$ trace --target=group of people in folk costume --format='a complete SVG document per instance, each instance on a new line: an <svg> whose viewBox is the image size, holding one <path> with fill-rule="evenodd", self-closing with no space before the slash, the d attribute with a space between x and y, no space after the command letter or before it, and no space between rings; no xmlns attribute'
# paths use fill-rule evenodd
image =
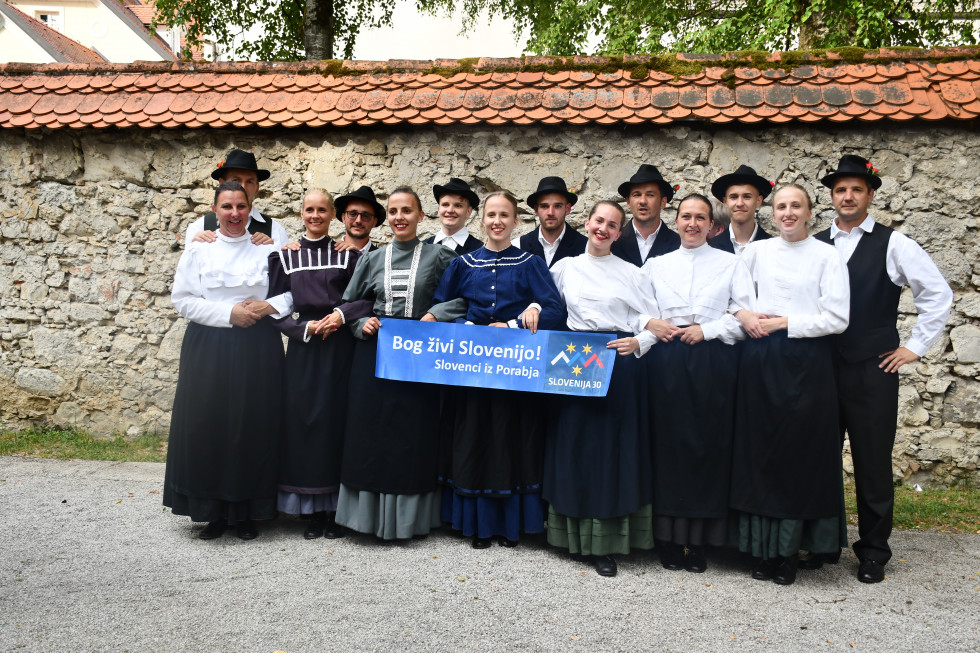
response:
<svg viewBox="0 0 980 653"><path fill-rule="evenodd" d="M582 235L565 223L578 198L560 177L544 177L526 201L540 222L532 232L514 239L520 202L505 190L480 198L463 179L432 186L442 229L423 243L417 233L424 216L420 197L408 186L391 190L385 208L367 185L334 199L326 190L310 190L302 200L303 237L290 243L284 228L259 213L252 202L270 172L259 168L253 154L234 149L211 175L218 183L211 214L189 225L171 296L178 312L187 319L171 426L163 504L206 525L198 537L216 539L231 525L243 540L257 537L255 522L283 513L308 517L305 538L341 538L348 529L387 540L423 537L445 522L482 550L494 543L514 548L523 534L547 532L547 542L591 563L604 577L617 574L616 556L654 547L666 569L704 572L710 547L734 546L753 557L752 577L790 585L799 571L837 562L847 542L841 462L844 434L849 435L859 507L858 580L879 583L888 561L893 499L891 460L897 410L898 368L921 357L943 332L953 294L928 254L911 239L871 219L869 211L882 179L872 163L849 153L820 182L829 189L836 216L830 228L811 236L812 198L800 184L775 185L744 165L714 181L710 195L689 194L678 202L673 231L660 217L678 189L647 163L617 188L633 218L614 200L592 205ZM499 327L615 333L608 346L619 353L605 398L399 382L374 376L381 319L461 322ZM903 347L896 327L899 295L909 284L920 318ZM758 224L756 212L771 195L774 237ZM380 250L370 241L370 231L387 221L393 240ZM478 210L484 241L470 233L467 223ZM333 220L343 221L344 234L336 243L327 235Z"/></svg>

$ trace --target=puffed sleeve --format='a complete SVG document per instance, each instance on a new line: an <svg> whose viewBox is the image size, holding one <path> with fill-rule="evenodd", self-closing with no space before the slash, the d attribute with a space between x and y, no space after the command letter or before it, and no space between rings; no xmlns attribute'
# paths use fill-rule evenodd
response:
<svg viewBox="0 0 980 653"><path fill-rule="evenodd" d="M293 317L293 307L290 275L285 273L284 257L289 255L280 249L269 254L269 297L280 295L288 302L288 311L284 317L275 321L274 324L280 332L290 338L301 340L307 340L306 334L307 322L300 322Z"/></svg>
<svg viewBox="0 0 980 653"><path fill-rule="evenodd" d="M843 332L847 327L849 321L850 295L849 277L845 265L834 248L831 255L825 255L820 270L818 308L817 313L794 313L786 316L788 321L787 335L791 338L800 338L819 337Z"/></svg>
<svg viewBox="0 0 980 653"><path fill-rule="evenodd" d="M200 267L201 263L199 257L205 254L202 249L206 244L192 242L182 254L179 260L171 295L171 301L180 315L192 321L206 326L231 328L231 315L235 302L210 300L205 299Z"/></svg>
<svg viewBox="0 0 980 653"><path fill-rule="evenodd" d="M530 289L533 302L540 305L540 314L538 328L549 330L565 329L566 311L560 294L546 263L542 258L533 255L524 266L526 277L526 281Z"/></svg>
<svg viewBox="0 0 980 653"><path fill-rule="evenodd" d="M461 302L457 301L462 295L461 285L467 268L462 257L456 257L450 262L448 267L443 274L433 296L433 306L428 310L439 322L451 322L465 317L467 312L467 305L465 301Z"/></svg>

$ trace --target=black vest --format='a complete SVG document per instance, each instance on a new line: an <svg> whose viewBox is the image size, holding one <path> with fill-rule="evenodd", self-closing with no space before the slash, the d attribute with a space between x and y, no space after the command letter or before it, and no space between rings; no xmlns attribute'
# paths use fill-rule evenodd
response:
<svg viewBox="0 0 980 653"><path fill-rule="evenodd" d="M886 260L888 243L893 230L877 223L871 232L863 234L847 265L850 281L850 316L848 328L838 336L838 347L841 357L848 362L859 362L899 348L900 340L897 328L898 308L902 287L892 282L887 273ZM817 233L815 238L833 245L830 239L830 229Z"/></svg>
<svg viewBox="0 0 980 653"><path fill-rule="evenodd" d="M271 238L272 220L267 218L264 222L252 219L249 223L248 228L248 232L252 234L259 233L263 233ZM204 224L203 229L207 231L218 231L218 226L217 219L214 212L209 212L204 217Z"/></svg>

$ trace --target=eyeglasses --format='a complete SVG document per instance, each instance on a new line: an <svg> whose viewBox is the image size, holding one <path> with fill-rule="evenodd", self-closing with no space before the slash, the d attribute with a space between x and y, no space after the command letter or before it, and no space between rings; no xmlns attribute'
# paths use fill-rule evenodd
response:
<svg viewBox="0 0 980 653"><path fill-rule="evenodd" d="M355 221L359 218L364 221L372 220L376 217L373 213L365 212L360 212L352 210L343 212L342 216L351 220L351 221Z"/></svg>

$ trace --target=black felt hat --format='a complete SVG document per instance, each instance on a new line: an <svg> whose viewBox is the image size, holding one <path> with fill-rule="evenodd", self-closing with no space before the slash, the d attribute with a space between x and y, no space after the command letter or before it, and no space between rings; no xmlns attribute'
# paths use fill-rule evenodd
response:
<svg viewBox="0 0 980 653"><path fill-rule="evenodd" d="M228 170L233 169L247 170L255 172L259 181L266 181L270 176L270 171L258 168L255 155L253 153L244 151L239 149L233 149L228 154L225 160L220 162L215 170L211 172L211 177L215 180L219 180Z"/></svg>
<svg viewBox="0 0 980 653"><path fill-rule="evenodd" d="M348 204L352 201L362 201L372 206L376 217L377 221L375 226L379 226L385 221L386 215L385 209L376 199L374 191L368 186L364 185L349 194L338 197L334 201L336 212L336 219L342 222L342 214L346 211Z"/></svg>
<svg viewBox="0 0 980 653"><path fill-rule="evenodd" d="M450 178L449 182L444 185L434 185L433 188L434 197L438 203L442 196L448 194L458 195L467 199L473 209L479 208L480 200L476 193L472 191L468 184L464 181L458 178Z"/></svg>
<svg viewBox="0 0 980 653"><path fill-rule="evenodd" d="M674 197L674 187L664 179L658 169L653 164L641 164L636 172L628 181L621 184L618 188L619 194L624 198L628 199L633 185L648 183L657 183L661 190L662 195L669 201Z"/></svg>
<svg viewBox="0 0 980 653"><path fill-rule="evenodd" d="M836 170L825 176L821 179L821 183L825 186L832 189L836 180L841 177L858 177L866 180L870 188L877 189L881 186L882 181L878 174L878 169L869 161L857 155L844 155L841 159Z"/></svg>
<svg viewBox="0 0 980 653"><path fill-rule="evenodd" d="M727 174L720 177L714 181L711 187L711 192L714 197L723 202L728 188L734 185L750 185L755 187L764 200L772 191L773 183L761 176L751 167L744 165L740 165L734 173Z"/></svg>
<svg viewBox="0 0 980 653"><path fill-rule="evenodd" d="M564 195L572 207L578 200L578 196L567 189L566 183L562 178L554 176L550 176L541 179L538 184L536 191L527 198L527 204L532 207L536 207L539 197L551 193L556 193Z"/></svg>

